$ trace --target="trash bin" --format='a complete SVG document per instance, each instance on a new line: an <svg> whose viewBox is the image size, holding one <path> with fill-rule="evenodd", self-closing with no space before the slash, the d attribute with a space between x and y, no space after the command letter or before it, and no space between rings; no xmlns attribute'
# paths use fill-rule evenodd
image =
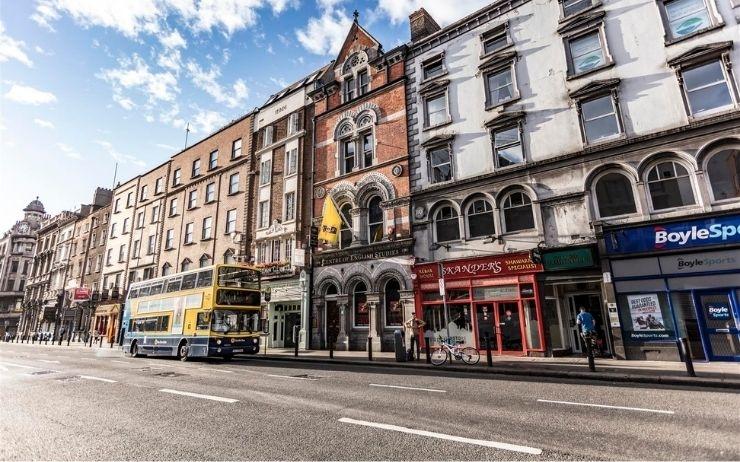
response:
<svg viewBox="0 0 740 462"><path fill-rule="evenodd" d="M394 330L394 337L395 357L397 362L406 362L406 351L403 333L399 330Z"/></svg>

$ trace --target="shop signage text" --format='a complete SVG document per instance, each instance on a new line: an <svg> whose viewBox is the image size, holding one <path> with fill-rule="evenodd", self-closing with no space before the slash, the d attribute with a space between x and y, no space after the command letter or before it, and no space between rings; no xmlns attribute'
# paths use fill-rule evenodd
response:
<svg viewBox="0 0 740 462"><path fill-rule="evenodd" d="M545 253L542 257L545 270L549 271L556 270L566 270L582 268L589 268L594 266L593 252L591 248L579 248Z"/></svg>
<svg viewBox="0 0 740 462"><path fill-rule="evenodd" d="M442 262L445 280L449 280L508 275L522 273L529 273L542 271L542 264L532 263L528 253L524 253L481 258ZM419 282L433 282L439 278L439 263L429 263L414 266L414 272Z"/></svg>
<svg viewBox="0 0 740 462"><path fill-rule="evenodd" d="M725 303L719 303L714 303L706 304L705 307L708 319L713 320L730 320L730 310L729 306Z"/></svg>
<svg viewBox="0 0 740 462"><path fill-rule="evenodd" d="M735 243L740 243L740 215L708 218L683 222L616 230L605 232L605 241L607 253L614 254L640 252L646 252L658 250L669 250Z"/></svg>
<svg viewBox="0 0 740 462"><path fill-rule="evenodd" d="M367 248L357 249L353 249L316 255L315 260L317 266L325 266L371 260L380 260L395 257L402 255L413 255L412 241L408 239L408 242L387 244L384 246L377 246L377 248L372 250L364 250Z"/></svg>

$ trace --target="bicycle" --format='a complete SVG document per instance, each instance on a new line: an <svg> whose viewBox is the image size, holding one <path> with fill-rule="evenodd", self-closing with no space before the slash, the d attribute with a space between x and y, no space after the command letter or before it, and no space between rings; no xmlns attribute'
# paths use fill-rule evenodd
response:
<svg viewBox="0 0 740 462"><path fill-rule="evenodd" d="M469 365L474 365L478 363L480 359L480 354L478 350L472 347L462 347L463 342L459 342L455 344L444 342L442 342L439 347L434 350L431 354L431 363L436 366L439 366L445 363L449 360L451 362L453 357Z"/></svg>

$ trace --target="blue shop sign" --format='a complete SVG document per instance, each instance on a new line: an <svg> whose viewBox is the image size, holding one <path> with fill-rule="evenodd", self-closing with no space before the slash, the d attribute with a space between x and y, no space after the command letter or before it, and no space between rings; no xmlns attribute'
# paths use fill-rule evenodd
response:
<svg viewBox="0 0 740 462"><path fill-rule="evenodd" d="M607 254L618 254L692 248L715 245L740 243L740 215L729 215L731 216L715 217L682 222L621 229L608 231L604 235Z"/></svg>

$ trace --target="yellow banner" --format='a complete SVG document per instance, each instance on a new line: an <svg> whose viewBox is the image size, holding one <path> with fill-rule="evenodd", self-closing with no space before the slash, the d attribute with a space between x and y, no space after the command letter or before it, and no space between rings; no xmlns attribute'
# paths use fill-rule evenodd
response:
<svg viewBox="0 0 740 462"><path fill-rule="evenodd" d="M332 244L338 243L339 234L341 226L341 218L338 210L331 197L327 197L324 204L323 216L321 226L319 232L318 239L326 242Z"/></svg>

